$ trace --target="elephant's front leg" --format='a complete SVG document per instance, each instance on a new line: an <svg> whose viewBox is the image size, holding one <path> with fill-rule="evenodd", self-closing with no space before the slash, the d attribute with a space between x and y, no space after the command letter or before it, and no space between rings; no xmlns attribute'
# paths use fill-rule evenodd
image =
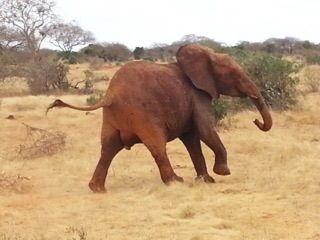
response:
<svg viewBox="0 0 320 240"><path fill-rule="evenodd" d="M199 133L201 139L208 147L214 151L215 155L215 163L213 169L214 172L219 175L230 175L230 171L227 162L227 154L226 150L217 133L215 126L216 122L214 117L211 111L211 99L207 96L201 95L196 96L194 115L194 123Z"/></svg>
<svg viewBox="0 0 320 240"><path fill-rule="evenodd" d="M196 171L197 175L197 179L202 179L204 182L209 183L213 183L214 179L208 174L206 165L204 157L201 148L200 139L198 135L195 131L191 131L187 133L180 137L181 142L182 141L186 148L190 156Z"/></svg>

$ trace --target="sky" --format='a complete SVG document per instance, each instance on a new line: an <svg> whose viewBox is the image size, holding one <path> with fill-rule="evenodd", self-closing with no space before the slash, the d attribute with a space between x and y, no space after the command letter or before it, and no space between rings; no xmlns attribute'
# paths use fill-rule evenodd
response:
<svg viewBox="0 0 320 240"><path fill-rule="evenodd" d="M120 42L133 49L137 46L148 47L155 43L171 43L180 39L183 35L192 34L208 37L228 45L233 45L241 41L260 42L272 37L281 38L288 37L295 37L302 40L309 40L316 43L320 43L320 0L160 0L64 0L57 0L57 11L61 18L67 21L75 20L83 29L92 31L98 42Z"/></svg>

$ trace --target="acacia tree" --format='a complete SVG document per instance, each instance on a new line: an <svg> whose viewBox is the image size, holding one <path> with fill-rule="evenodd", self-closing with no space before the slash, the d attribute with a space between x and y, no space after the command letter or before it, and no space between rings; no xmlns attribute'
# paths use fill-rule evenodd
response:
<svg viewBox="0 0 320 240"><path fill-rule="evenodd" d="M0 20L2 24L16 33L23 37L23 41L27 50L31 52L35 58L44 40L48 35L48 33L52 25L57 19L57 17L54 13L54 8L55 4L53 0L0 0Z"/></svg>
<svg viewBox="0 0 320 240"><path fill-rule="evenodd" d="M128 48L128 47L123 44L119 43L103 43L101 44L103 48L101 54L100 52L100 57L104 59L104 61L124 61L128 60L131 54L131 52Z"/></svg>
<svg viewBox="0 0 320 240"><path fill-rule="evenodd" d="M50 37L50 43L59 48L65 53L66 57L69 57L73 49L78 46L82 46L92 42L95 40L92 33L90 31L86 31L81 28L81 27L72 22L70 23L60 23L53 25L53 26L48 34Z"/></svg>

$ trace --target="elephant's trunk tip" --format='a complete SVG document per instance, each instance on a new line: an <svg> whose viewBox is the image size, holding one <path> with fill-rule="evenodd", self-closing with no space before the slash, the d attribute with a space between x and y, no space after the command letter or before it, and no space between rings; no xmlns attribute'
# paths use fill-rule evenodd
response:
<svg viewBox="0 0 320 240"><path fill-rule="evenodd" d="M251 98L254 103L262 116L263 122L261 122L257 119L254 120L254 124L261 130L265 132L269 131L271 128L273 123L271 115L269 109L265 103L263 97L261 96L256 99L252 98Z"/></svg>
<svg viewBox="0 0 320 240"><path fill-rule="evenodd" d="M256 119L253 121L256 126L261 130L266 132L270 130L272 126L272 122L268 121L270 122L268 124L264 124L262 123L257 119Z"/></svg>

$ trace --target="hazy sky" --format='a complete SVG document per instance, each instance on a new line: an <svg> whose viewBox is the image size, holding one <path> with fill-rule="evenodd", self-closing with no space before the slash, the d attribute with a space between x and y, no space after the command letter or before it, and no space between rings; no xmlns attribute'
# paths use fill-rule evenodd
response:
<svg viewBox="0 0 320 240"><path fill-rule="evenodd" d="M234 44L242 40L253 41L262 41L271 37L277 37L282 38L287 36L296 37L303 40L308 40L318 43L320 42L320 0L160 0L57 0L57 11L64 20L75 20L82 28L92 31L98 41L121 42L132 48L139 46L149 46L156 42L169 43L180 39L183 35L192 34L206 36L229 45Z"/></svg>

